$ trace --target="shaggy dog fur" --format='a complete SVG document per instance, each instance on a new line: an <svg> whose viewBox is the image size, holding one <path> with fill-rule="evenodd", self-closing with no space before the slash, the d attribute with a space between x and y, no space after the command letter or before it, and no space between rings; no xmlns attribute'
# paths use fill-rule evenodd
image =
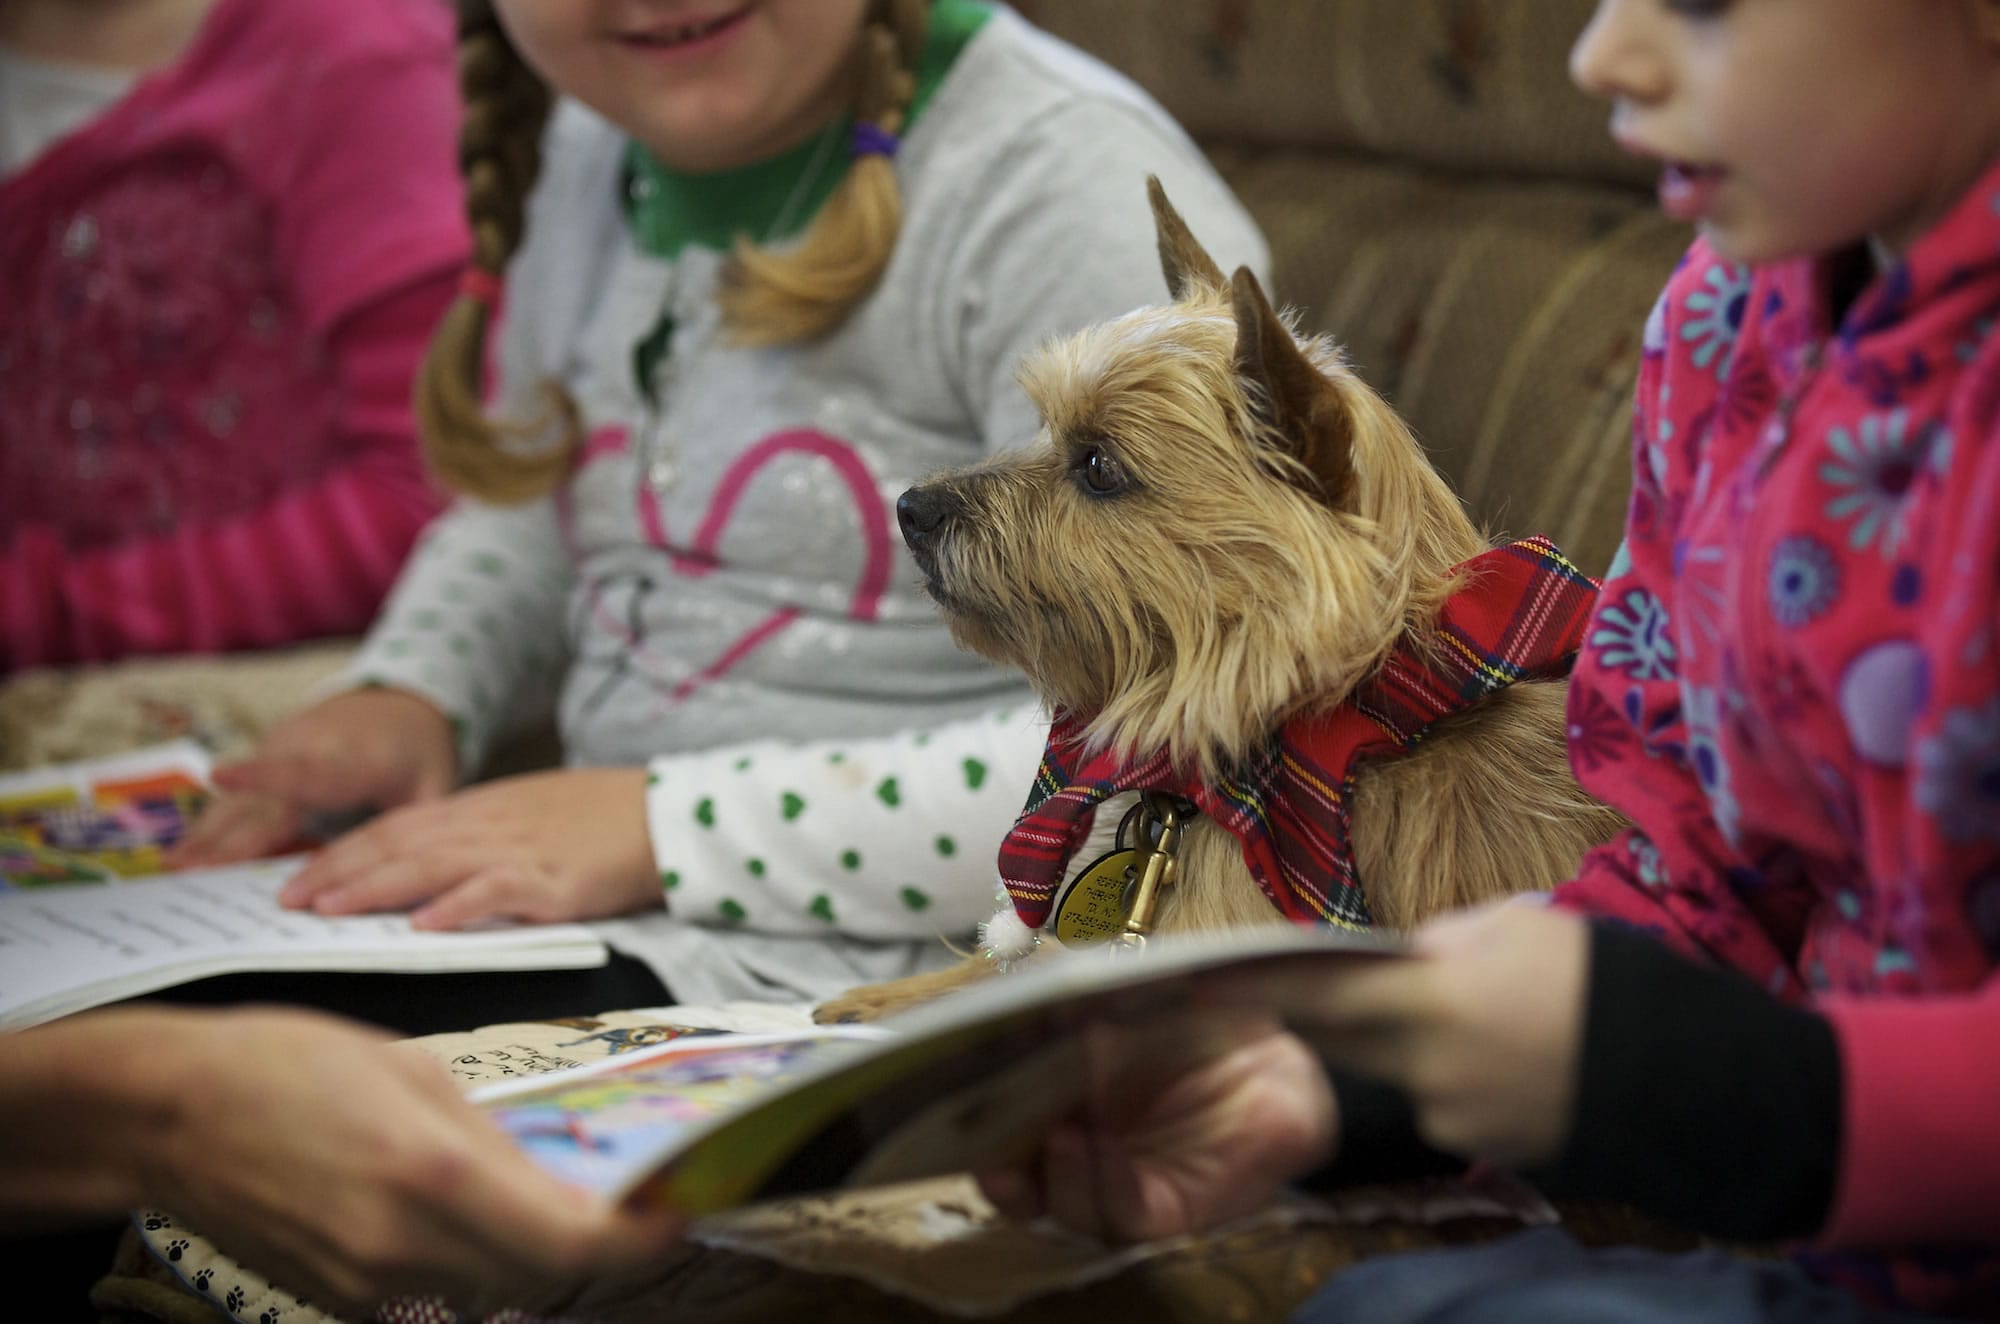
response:
<svg viewBox="0 0 2000 1324"><path fill-rule="evenodd" d="M1149 186L1171 302L1084 331L1037 354L1021 372L1045 425L1031 448L925 481L898 503L905 536L960 645L1026 672L1048 703L1090 715L1089 740L1140 761L1161 747L1211 779L1288 719L1336 705L1375 673L1400 637L1422 644L1442 603L1460 584L1453 568L1490 547L1408 428L1324 338L1300 338L1245 268L1225 278L1153 182ZM1566 879L1587 847L1613 834L1620 820L1576 786L1565 756L1563 681L1519 682L1437 726L1406 756L1362 764L1352 798L1352 847L1372 914L1379 925L1405 929L1440 911ZM1282 919L1251 878L1233 835L1201 816L1186 831L1175 885L1163 895L1157 928L1164 933ZM862 1019L919 1001L989 971L995 963L975 956L956 969L857 990L820 1008L821 1019Z"/></svg>

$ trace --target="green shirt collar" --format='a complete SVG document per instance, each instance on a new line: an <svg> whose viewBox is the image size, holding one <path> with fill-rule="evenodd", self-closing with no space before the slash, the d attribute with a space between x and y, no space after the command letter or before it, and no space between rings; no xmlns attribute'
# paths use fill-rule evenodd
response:
<svg viewBox="0 0 2000 1324"><path fill-rule="evenodd" d="M624 214L642 249L658 257L672 258L691 245L723 251L739 233L760 244L783 239L800 232L830 196L848 169L851 117L844 114L818 134L777 157L730 170L705 173L679 172L660 163L637 142L628 142L623 173ZM916 70L916 88L903 132L913 125L964 48L993 12L986 0L935 0L925 45Z"/></svg>

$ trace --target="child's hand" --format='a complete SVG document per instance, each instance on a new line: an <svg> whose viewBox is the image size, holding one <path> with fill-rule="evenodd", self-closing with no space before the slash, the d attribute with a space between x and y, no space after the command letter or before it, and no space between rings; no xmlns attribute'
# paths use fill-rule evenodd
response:
<svg viewBox="0 0 2000 1324"><path fill-rule="evenodd" d="M614 915L662 905L644 808L646 770L636 769L567 769L508 778L389 812L327 846L289 883L279 897L285 905L329 915L413 909L412 923L419 928L450 929L497 917L544 923Z"/></svg>
<svg viewBox="0 0 2000 1324"><path fill-rule="evenodd" d="M401 690L365 689L339 694L272 727L249 758L217 768L213 777L222 792L165 859L169 868L201 867L272 855L297 844L309 815L345 813L368 808L390 808L441 796L454 785L457 749L446 717L428 701Z"/></svg>
<svg viewBox="0 0 2000 1324"><path fill-rule="evenodd" d="M1139 1041L1109 1037L1094 1046L1089 1068L1102 1086L1085 1108L1085 1117L1050 1131L1038 1153L1016 1168L979 1174L981 1189L1000 1211L1016 1219L1048 1215L1069 1227L1109 1241L1148 1240L1194 1232L1260 1208L1289 1180L1327 1158L1333 1146L1338 1123L1334 1095L1317 1059L1299 1040L1268 1021L1251 1021L1204 1062L1150 1065Z"/></svg>
<svg viewBox="0 0 2000 1324"><path fill-rule="evenodd" d="M1515 900L1445 917L1418 931L1419 959L1362 963L1312 977L1293 991L1299 1031L1333 1063L1400 1086L1411 1095L1423 1139L1450 1153L1520 1168L1555 1158L1568 1136L1583 1034L1590 945L1587 923L1573 915Z"/></svg>

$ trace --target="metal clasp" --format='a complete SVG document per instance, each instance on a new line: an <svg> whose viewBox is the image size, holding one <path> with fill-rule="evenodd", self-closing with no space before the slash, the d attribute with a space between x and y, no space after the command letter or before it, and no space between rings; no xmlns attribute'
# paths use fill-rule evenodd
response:
<svg viewBox="0 0 2000 1324"><path fill-rule="evenodd" d="M1145 852L1141 872L1134 889L1123 929L1117 940L1117 951L1143 951L1152 928L1161 893L1175 881L1178 851L1189 813L1176 797L1149 792L1141 796L1140 848Z"/></svg>

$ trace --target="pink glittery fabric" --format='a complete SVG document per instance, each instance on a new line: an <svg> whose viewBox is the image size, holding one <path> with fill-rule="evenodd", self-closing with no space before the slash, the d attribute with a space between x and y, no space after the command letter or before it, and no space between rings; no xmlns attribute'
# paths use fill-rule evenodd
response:
<svg viewBox="0 0 2000 1324"><path fill-rule="evenodd" d="M247 648L358 630L367 623L438 497L423 477L408 397L428 333L450 298L467 246L451 152L457 116L448 7L401 0L219 0L186 54L1 184L0 188L0 668L103 660L127 654Z"/></svg>

